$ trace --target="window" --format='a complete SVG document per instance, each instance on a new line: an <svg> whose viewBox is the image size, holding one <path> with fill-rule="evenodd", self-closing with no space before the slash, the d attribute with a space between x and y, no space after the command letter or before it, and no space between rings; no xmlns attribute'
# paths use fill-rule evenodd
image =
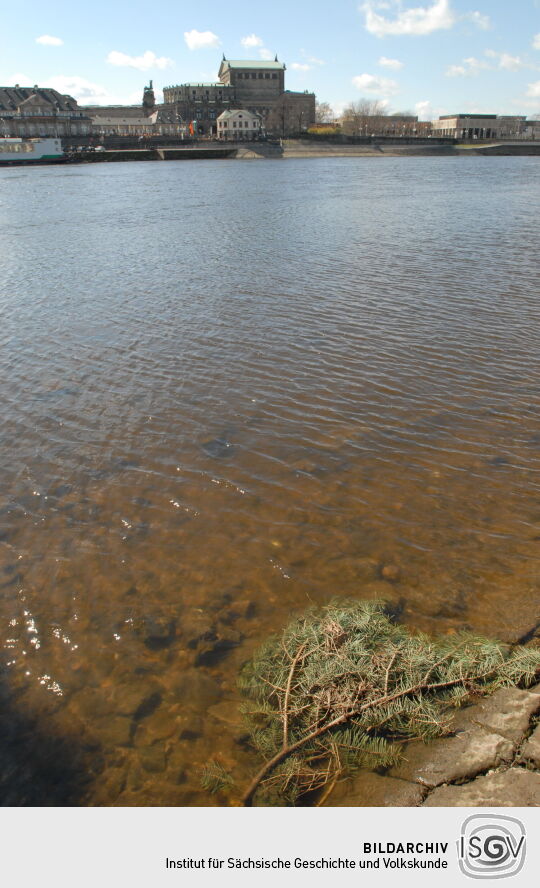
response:
<svg viewBox="0 0 540 888"><path fill-rule="evenodd" d="M258 77L259 79L263 79L263 72L259 72L258 75Z"/></svg>
<svg viewBox="0 0 540 888"><path fill-rule="evenodd" d="M236 128L236 121L233 121L233 128Z"/></svg>
<svg viewBox="0 0 540 888"><path fill-rule="evenodd" d="M252 80L253 79L257 79L257 75L254 71L251 75Z"/></svg>
<svg viewBox="0 0 540 888"><path fill-rule="evenodd" d="M270 79L270 75L267 71L264 76L265 78L266 79Z"/></svg>
<svg viewBox="0 0 540 888"><path fill-rule="evenodd" d="M272 79L277 79L277 75L276 73L272 73Z"/></svg>
<svg viewBox="0 0 540 888"><path fill-rule="evenodd" d="M237 78L238 79L243 79L243 73L239 72L238 71Z"/></svg>

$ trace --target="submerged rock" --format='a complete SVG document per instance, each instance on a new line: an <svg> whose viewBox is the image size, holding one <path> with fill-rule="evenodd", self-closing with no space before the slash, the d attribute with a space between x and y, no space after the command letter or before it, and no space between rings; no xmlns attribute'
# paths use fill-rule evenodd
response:
<svg viewBox="0 0 540 888"><path fill-rule="evenodd" d="M235 629L221 625L217 627L217 633L212 637L204 640L198 646L195 662L199 665L206 665L210 666L218 661L230 650L238 645L244 637L242 633Z"/></svg>
<svg viewBox="0 0 540 888"><path fill-rule="evenodd" d="M161 742L156 742L150 746L142 748L139 751L141 765L145 771L152 773L159 773L164 771L166 767L166 758L164 746Z"/></svg>
<svg viewBox="0 0 540 888"><path fill-rule="evenodd" d="M98 739L106 746L126 746L131 745L132 737L132 721L127 717L121 716L117 716L110 719L103 720L99 725L98 730Z"/></svg>
<svg viewBox="0 0 540 888"><path fill-rule="evenodd" d="M175 682L173 689L173 693L183 702L187 705L191 705L195 707L199 710L205 710L210 706L218 702L222 698L222 693L216 681L201 670L193 668L186 671L179 675Z"/></svg>
<svg viewBox="0 0 540 888"><path fill-rule="evenodd" d="M220 437L211 439L202 443L201 447L205 454L216 459L222 459L230 457L234 454L235 450L234 446L225 438Z"/></svg>
<svg viewBox="0 0 540 888"><path fill-rule="evenodd" d="M360 773L357 777L338 784L326 802L326 807L406 807L419 806L422 802L426 791L418 784L386 776L382 776L370 771Z"/></svg>
<svg viewBox="0 0 540 888"><path fill-rule="evenodd" d="M160 687L156 681L146 681L138 679L132 682L119 685L114 688L110 701L112 707L114 707L116 714L121 715L133 716L137 719L144 717L144 712L151 709L157 698L161 702Z"/></svg>
<svg viewBox="0 0 540 888"><path fill-rule="evenodd" d="M400 568L395 564L384 564L381 569L381 575L382 579L391 582L395 582L399 581L401 574Z"/></svg>

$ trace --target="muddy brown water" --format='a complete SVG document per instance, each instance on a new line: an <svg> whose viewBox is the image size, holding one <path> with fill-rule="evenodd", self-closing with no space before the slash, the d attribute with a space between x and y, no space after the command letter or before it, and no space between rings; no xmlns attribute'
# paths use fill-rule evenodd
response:
<svg viewBox="0 0 540 888"><path fill-rule="evenodd" d="M434 633L469 628L511 641L535 635L539 613L540 487L538 224L540 197L540 166L536 158L339 159L100 166L0 171L0 604L2 735L0 742L0 787L3 805L227 805L226 797L209 797L200 788L200 769L215 756L245 779L257 763L243 743L237 712L236 672L255 647L295 613L336 596L390 598L408 626Z"/></svg>

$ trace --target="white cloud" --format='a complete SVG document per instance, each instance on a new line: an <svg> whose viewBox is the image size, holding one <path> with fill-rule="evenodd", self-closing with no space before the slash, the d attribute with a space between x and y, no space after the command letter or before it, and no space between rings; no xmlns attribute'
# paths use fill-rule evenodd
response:
<svg viewBox="0 0 540 888"><path fill-rule="evenodd" d="M534 49L539 49L540 51L540 33L539 33L534 36L532 45Z"/></svg>
<svg viewBox="0 0 540 888"><path fill-rule="evenodd" d="M490 49L485 50L485 55L497 61L498 68L511 71L516 71L525 68L530 68L535 69L535 66L527 62L520 57L511 55L504 52L500 53Z"/></svg>
<svg viewBox="0 0 540 888"><path fill-rule="evenodd" d="M414 106L416 115L418 116L420 120L429 120L434 119L436 115L433 109L430 101L419 101Z"/></svg>
<svg viewBox="0 0 540 888"><path fill-rule="evenodd" d="M269 61L274 59L274 54L269 50L264 48L260 48L262 49L259 49L259 55L261 59L261 60L265 60Z"/></svg>
<svg viewBox="0 0 540 888"><path fill-rule="evenodd" d="M300 52L301 56L311 65L322 66L326 65L325 61L318 58L310 55L303 49L301 49Z"/></svg>
<svg viewBox="0 0 540 888"><path fill-rule="evenodd" d="M471 57L464 59L462 65L452 65L446 70L445 75L449 77L466 76L473 76L478 74L482 70L488 69L490 68L489 64L474 57Z"/></svg>
<svg viewBox="0 0 540 888"><path fill-rule="evenodd" d="M529 99L521 97L522 98L514 99L513 98L512 103L517 106L521 109L520 113L523 113L523 109L530 109L534 113L540 114L540 97L536 98L529 98Z"/></svg>
<svg viewBox="0 0 540 888"><path fill-rule="evenodd" d="M248 48L253 47L259 47L263 46L263 40L255 34L251 34L241 39L241 43L244 47Z"/></svg>
<svg viewBox="0 0 540 888"><path fill-rule="evenodd" d="M449 0L437 0L429 7L416 7L398 12L396 18L390 19L376 12L376 8L381 7L372 0L368 1L361 8L365 15L365 26L367 31L378 37L390 35L425 35L441 29L449 29L454 25L456 18L450 7ZM389 8L386 2L382 8Z"/></svg>
<svg viewBox="0 0 540 888"><path fill-rule="evenodd" d="M389 96L399 92L399 86L396 81L386 78L365 73L355 77L352 80L353 85L358 89L366 92Z"/></svg>
<svg viewBox="0 0 540 888"><path fill-rule="evenodd" d="M340 118L346 109L351 103L344 100L339 101L335 102L331 105L333 114L335 118Z"/></svg>
<svg viewBox="0 0 540 888"><path fill-rule="evenodd" d="M490 29L491 25L489 16L484 15L477 11L466 13L464 17L472 22L477 25L480 29L485 30Z"/></svg>
<svg viewBox="0 0 540 888"><path fill-rule="evenodd" d="M457 16L452 9L449 0L433 0L432 5L414 7L407 9L402 9L402 0L367 0L360 8L365 14L365 26L368 31L378 37L393 35L426 35L438 30L442 30L452 28L458 20L467 19L481 29L486 30L490 28L490 18L477 11L473 11ZM375 10L391 10L395 10L393 18L381 14Z"/></svg>
<svg viewBox="0 0 540 888"><path fill-rule="evenodd" d="M386 56L381 56L378 61L378 65L389 68L394 70L398 70L403 67L403 63L397 59L393 59L385 57Z"/></svg>
<svg viewBox="0 0 540 888"><path fill-rule="evenodd" d="M13 85L17 84L20 86L34 86L35 82L27 75L21 72L16 72L9 77L8 77L6 82Z"/></svg>
<svg viewBox="0 0 540 888"><path fill-rule="evenodd" d="M526 95L533 98L540 98L540 80L533 83L528 84L528 87Z"/></svg>
<svg viewBox="0 0 540 888"><path fill-rule="evenodd" d="M464 66L458 65L452 65L448 67L444 75L450 77L465 76L470 73Z"/></svg>
<svg viewBox="0 0 540 888"><path fill-rule="evenodd" d="M57 37L49 35L43 35L37 38L36 38L35 42L42 45L55 46L59 46L63 45L63 40Z"/></svg>
<svg viewBox="0 0 540 888"><path fill-rule="evenodd" d="M173 60L165 57L158 57L152 52L148 50L141 56L135 57L116 51L111 51L107 57L107 62L112 65L120 67L129 67L144 71L154 68L163 69L170 67L174 64Z"/></svg>
<svg viewBox="0 0 540 888"><path fill-rule="evenodd" d="M221 42L217 35L210 31L205 31L201 32L194 29L188 32L184 32L184 39L189 49L194 50L209 48L215 48L219 46Z"/></svg>
<svg viewBox="0 0 540 888"><path fill-rule="evenodd" d="M50 78L41 84L41 86L56 89L59 93L71 95L82 105L140 105L142 98L141 89L134 92L119 94L111 93L102 85L89 81L82 77L75 75L71 76L57 76Z"/></svg>
<svg viewBox="0 0 540 888"><path fill-rule="evenodd" d="M501 53L499 60L499 67L503 69L510 70L518 70L526 65L519 57L512 56L507 53Z"/></svg>
<svg viewBox="0 0 540 888"><path fill-rule="evenodd" d="M79 101L88 104L103 104L108 103L109 97L106 90L103 86L91 82L79 76L57 76L48 79L42 86L55 89L62 94L68 94Z"/></svg>
<svg viewBox="0 0 540 888"><path fill-rule="evenodd" d="M311 66L309 64L297 63L295 62L290 65L291 69L305 72L311 70Z"/></svg>

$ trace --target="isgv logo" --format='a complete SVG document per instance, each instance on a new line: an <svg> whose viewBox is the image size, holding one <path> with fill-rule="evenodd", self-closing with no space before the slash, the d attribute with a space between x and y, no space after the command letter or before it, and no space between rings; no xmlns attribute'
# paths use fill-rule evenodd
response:
<svg viewBox="0 0 540 888"><path fill-rule="evenodd" d="M458 856L460 869L467 876L478 879L487 878L493 879L513 876L521 870L525 862L526 848L526 838L525 827L517 818L495 814L488 815L476 814L467 818L463 823L458 843Z"/></svg>

